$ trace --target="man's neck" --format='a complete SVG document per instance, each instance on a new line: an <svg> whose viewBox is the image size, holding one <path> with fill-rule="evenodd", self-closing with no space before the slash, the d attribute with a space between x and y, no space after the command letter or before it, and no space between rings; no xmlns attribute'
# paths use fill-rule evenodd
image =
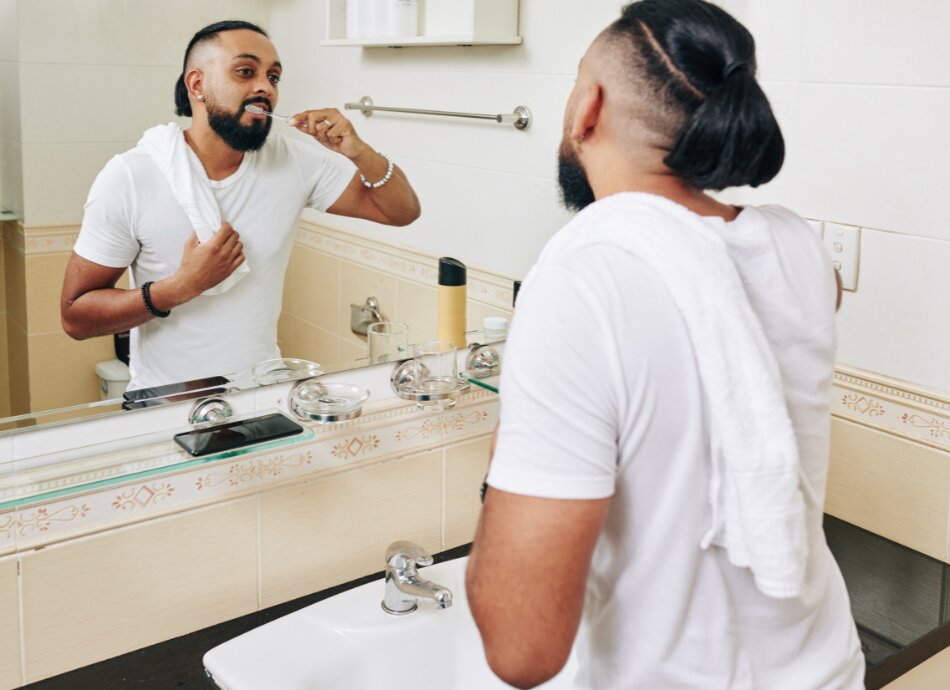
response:
<svg viewBox="0 0 950 690"><path fill-rule="evenodd" d="M197 123L193 123L191 127L184 132L185 140L195 153L204 168L209 180L223 180L235 173L243 161L244 153L233 149L221 139L221 137L208 126Z"/></svg>

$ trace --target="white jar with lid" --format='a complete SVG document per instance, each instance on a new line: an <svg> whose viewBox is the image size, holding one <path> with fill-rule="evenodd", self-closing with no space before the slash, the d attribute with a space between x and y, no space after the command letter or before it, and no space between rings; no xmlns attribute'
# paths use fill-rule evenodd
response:
<svg viewBox="0 0 950 690"><path fill-rule="evenodd" d="M490 316L483 319L483 330L485 343L497 342L506 339L508 331L508 319L498 316Z"/></svg>

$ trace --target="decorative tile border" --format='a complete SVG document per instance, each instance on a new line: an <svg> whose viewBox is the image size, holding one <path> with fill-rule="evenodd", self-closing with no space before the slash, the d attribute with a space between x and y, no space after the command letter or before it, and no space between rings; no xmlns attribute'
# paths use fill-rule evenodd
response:
<svg viewBox="0 0 950 690"><path fill-rule="evenodd" d="M842 366L837 368L833 382L832 412L834 416L941 449L950 451L950 400L936 392L875 374Z"/></svg>
<svg viewBox="0 0 950 690"><path fill-rule="evenodd" d="M71 252L79 233L80 225L48 226L24 226L22 221L6 223L4 238L7 244L22 254L28 255Z"/></svg>
<svg viewBox="0 0 950 690"><path fill-rule="evenodd" d="M297 242L306 247L386 273L431 287L437 287L437 263L438 257L403 247L396 247L342 231L321 226L301 220L297 233ZM469 268L467 292L469 298L506 310L511 308L512 298L512 278L483 270Z"/></svg>
<svg viewBox="0 0 950 690"><path fill-rule="evenodd" d="M0 514L0 553L34 548L205 505L209 503L232 499L333 472L390 460L443 446L448 442L490 433L498 414L498 399L495 394L480 390L465 395L455 409L442 413L425 413L411 403L384 401L357 419L330 425L312 425L316 437L298 445L290 445L157 476L95 489L84 493L31 505Z"/></svg>

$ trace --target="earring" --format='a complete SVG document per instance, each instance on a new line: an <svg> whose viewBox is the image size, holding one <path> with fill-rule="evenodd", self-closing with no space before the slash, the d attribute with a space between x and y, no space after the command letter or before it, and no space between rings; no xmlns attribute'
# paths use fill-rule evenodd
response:
<svg viewBox="0 0 950 690"><path fill-rule="evenodd" d="M198 101L202 101L204 100L204 96L199 94L199 95L196 96L196 98Z"/></svg>
<svg viewBox="0 0 950 690"><path fill-rule="evenodd" d="M576 141L578 144L583 143L585 139L585 135L581 134L576 137Z"/></svg>

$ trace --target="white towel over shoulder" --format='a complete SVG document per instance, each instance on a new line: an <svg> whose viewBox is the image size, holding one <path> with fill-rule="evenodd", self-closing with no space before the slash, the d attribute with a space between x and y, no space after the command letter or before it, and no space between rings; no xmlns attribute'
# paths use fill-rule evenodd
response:
<svg viewBox="0 0 950 690"><path fill-rule="evenodd" d="M724 547L733 565L750 568L758 588L765 594L777 598L797 597L803 584L808 551L805 500L799 484L799 453L785 400L778 364L725 243L707 221L663 197L625 192L598 202L599 212L614 214L614 222L590 224L590 239L631 253L646 263L667 286L689 332L710 414L712 457L710 492L713 522L701 542L702 549L714 545Z"/></svg>
<svg viewBox="0 0 950 690"><path fill-rule="evenodd" d="M207 242L221 228L222 218L212 190L196 156L191 151L185 139L182 128L175 122L150 128L144 133L137 146L147 152L171 187L173 195L188 216L200 242ZM246 260L227 278L217 285L205 291L202 295L216 295L227 291L250 271Z"/></svg>

